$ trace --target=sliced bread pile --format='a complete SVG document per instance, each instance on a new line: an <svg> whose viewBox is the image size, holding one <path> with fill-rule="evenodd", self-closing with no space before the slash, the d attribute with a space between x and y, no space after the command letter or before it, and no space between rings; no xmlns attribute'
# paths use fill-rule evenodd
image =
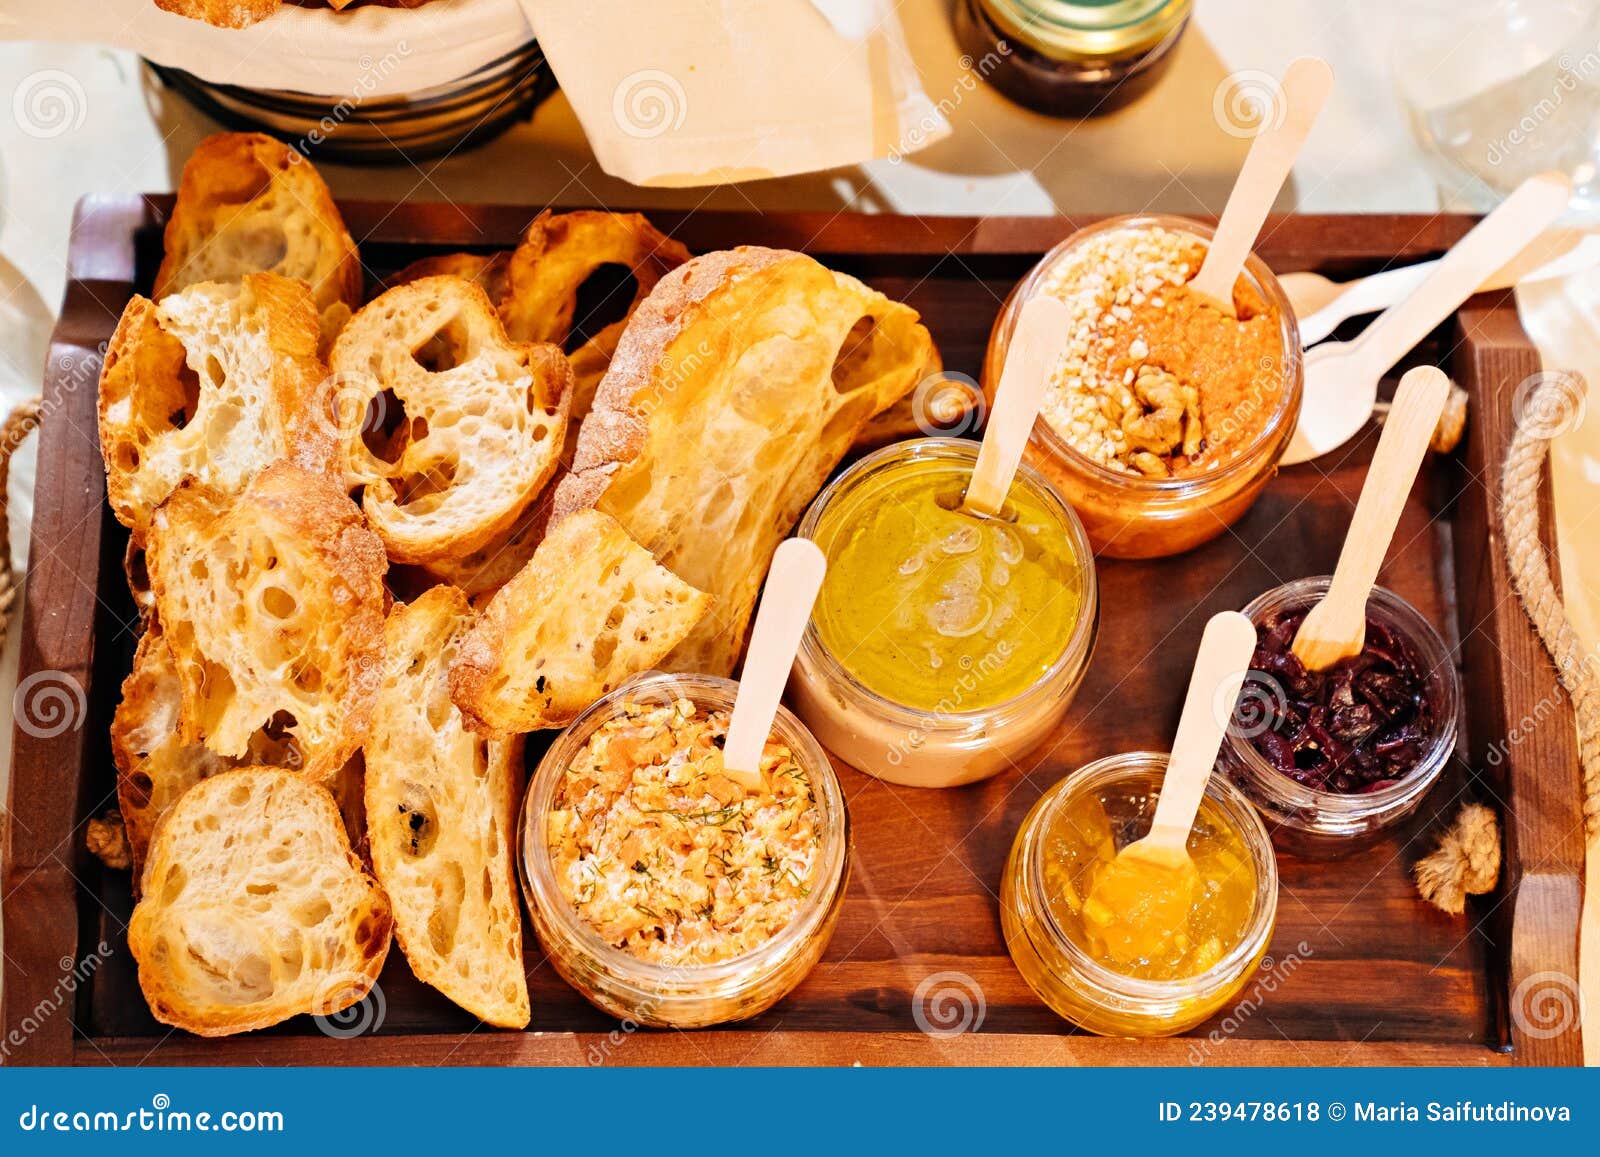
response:
<svg viewBox="0 0 1600 1157"><path fill-rule="evenodd" d="M130 943L151 1010L164 1022L207 1036L257 1029L301 1013L332 1014L367 996L395 936L414 974L487 1023L520 1028L531 1019L514 864L525 733L564 726L599 698L650 667L731 674L773 551L841 458L906 401L939 357L914 312L796 252L748 248L696 257L635 214L542 212L511 254L436 256L402 271L363 305L358 251L313 167L265 136L226 133L203 143L184 170L153 298L130 301L108 351L100 383L100 433L112 510L130 533L125 563L144 629L111 731L121 806L137 875Z"/></svg>

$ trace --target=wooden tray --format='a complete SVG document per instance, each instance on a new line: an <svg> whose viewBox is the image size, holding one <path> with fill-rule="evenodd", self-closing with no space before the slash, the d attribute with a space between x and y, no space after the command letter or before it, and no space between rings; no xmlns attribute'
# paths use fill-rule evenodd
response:
<svg viewBox="0 0 1600 1157"><path fill-rule="evenodd" d="M1506 296L1476 298L1414 355L1446 366L1473 395L1469 441L1454 457L1433 462L1408 505L1383 582L1415 603L1457 648L1467 690L1462 751L1413 824L1384 845L1335 864L1284 860L1273 971L1230 1012L1188 1037L1150 1043L1100 1039L1075 1032L1038 1002L1011 965L1001 937L995 896L1003 860L1023 813L1047 787L1080 763L1118 750L1166 746L1203 620L1285 579L1330 571L1373 446L1373 431L1330 460L1284 470L1234 532L1184 557L1150 562L1102 561L1103 616L1097 652L1066 727L1029 770L958 791L896 789L843 768L858 858L838 929L823 962L795 993L753 1023L692 1033L632 1033L590 1007L555 976L530 936L527 958L536 1032L489 1030L414 980L398 950L381 978L381 1026L357 1037L328 1036L305 1016L269 1032L210 1042L158 1026L142 1001L123 933L131 908L127 874L104 870L84 849L85 821L115 803L106 732L137 630L119 565L125 537L106 506L95 419L98 359L129 294L150 285L170 198L88 198L76 213L65 302L48 361L21 677L62 672L85 696L74 728L17 730L4 886L4 1057L15 1063L786 1064L1580 1063L1577 1027L1554 1035L1509 1007L1575 975L1582 842L1578 767L1570 715L1550 664L1509 589L1493 513L1514 388L1540 367ZM1042 252L1084 222L1070 219L939 219L841 214L705 214L653 216L697 251L752 242L804 249L920 309L951 369L976 374L992 320L1005 294ZM1350 275L1438 254L1472 225L1463 217L1291 217L1271 223L1261 248L1273 267ZM428 252L514 245L534 209L350 202L342 207L374 278ZM1500 891L1453 919L1419 902L1407 872L1465 795L1489 799L1505 816L1507 861ZM921 1031L937 986L966 999L975 1031L939 1037Z"/></svg>

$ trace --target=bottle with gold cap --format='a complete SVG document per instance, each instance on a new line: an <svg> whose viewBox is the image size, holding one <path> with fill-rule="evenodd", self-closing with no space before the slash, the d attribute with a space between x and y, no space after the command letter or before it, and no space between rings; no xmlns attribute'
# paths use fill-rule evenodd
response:
<svg viewBox="0 0 1600 1157"><path fill-rule="evenodd" d="M1088 117L1122 107L1147 90L1161 75L1192 14L1193 0L957 0L955 19L957 36L963 50L986 79L1007 97L1038 112L1064 117Z"/></svg>

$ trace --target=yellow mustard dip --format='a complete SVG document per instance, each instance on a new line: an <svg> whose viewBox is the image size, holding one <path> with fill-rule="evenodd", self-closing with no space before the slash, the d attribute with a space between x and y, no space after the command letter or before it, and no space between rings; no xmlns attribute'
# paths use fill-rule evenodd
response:
<svg viewBox="0 0 1600 1157"><path fill-rule="evenodd" d="M1116 853L1143 832L1117 831L1100 799L1089 794L1072 801L1060 811L1044 837L1044 884L1048 906L1065 935L1093 959L1122 975L1151 980L1177 980L1199 975L1216 963L1242 940L1255 912L1256 870L1242 836L1210 799L1204 800L1187 843L1193 868L1173 869Z"/></svg>
<svg viewBox="0 0 1600 1157"><path fill-rule="evenodd" d="M1077 556L1065 525L1044 498L1019 478L1000 516L986 519L960 510L972 465L960 460L911 458L890 462L842 493L824 510L813 537L828 559L828 572L812 616L822 643L854 679L887 700L915 709L945 713L986 709L1016 697L1040 680L1065 651L1081 611L1082 566L1093 564Z"/></svg>

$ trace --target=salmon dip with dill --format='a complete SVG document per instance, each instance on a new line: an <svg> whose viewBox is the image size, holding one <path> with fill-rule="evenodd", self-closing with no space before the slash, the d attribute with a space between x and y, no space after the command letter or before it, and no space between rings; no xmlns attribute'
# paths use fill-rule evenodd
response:
<svg viewBox="0 0 1600 1157"><path fill-rule="evenodd" d="M788 747L769 738L762 753L760 789L750 792L725 773L722 750L728 723L726 711L702 711L686 697L667 703L626 703L621 713L598 728L564 772L548 818L547 841L562 895L606 943L646 962L668 966L708 965L742 955L770 940L792 920L813 886L818 869L822 821L810 778Z"/></svg>

